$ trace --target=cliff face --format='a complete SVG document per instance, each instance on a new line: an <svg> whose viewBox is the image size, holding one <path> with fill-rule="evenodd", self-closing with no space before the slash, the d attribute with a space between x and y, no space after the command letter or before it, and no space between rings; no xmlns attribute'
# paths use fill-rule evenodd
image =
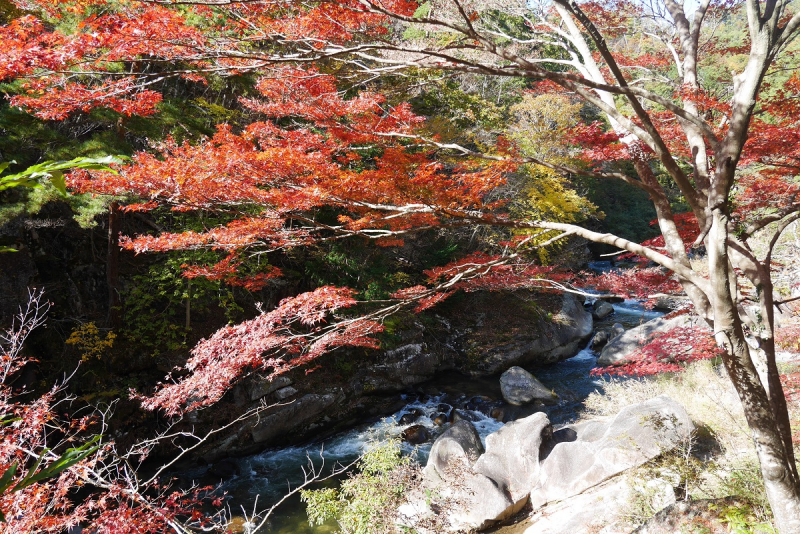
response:
<svg viewBox="0 0 800 534"><path fill-rule="evenodd" d="M58 318L70 316L77 320L104 317L107 312L107 295L105 275L105 229L101 225L93 229L83 229L73 220L71 211L65 203L47 203L36 216L16 218L0 228L0 242L19 250L15 252L0 253L0 324L6 325L22 303L26 302L29 287L45 288L48 299L56 305L49 316Z"/></svg>

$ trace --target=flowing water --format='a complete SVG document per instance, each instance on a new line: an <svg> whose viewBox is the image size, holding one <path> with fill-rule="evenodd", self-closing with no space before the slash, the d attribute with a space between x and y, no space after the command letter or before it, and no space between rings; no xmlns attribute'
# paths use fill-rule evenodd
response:
<svg viewBox="0 0 800 534"><path fill-rule="evenodd" d="M245 503L245 510L231 510L242 516L250 515L256 496L261 506L276 502L286 493L289 484L294 486L303 481L303 469L311 460L318 468L323 460L327 469L337 464L348 464L361 455L371 443L398 436L411 424L426 426L432 437L428 442L417 447L404 444L405 453L414 454L424 465L435 437L447 427L437 427L433 420L441 411L441 403L459 408L466 417L473 421L482 439L504 425L487 414L502 401L498 377L472 378L453 372L443 372L432 381L417 388L422 394L403 397L407 402L404 408L382 420L350 429L321 442L270 450L236 460L239 474L225 482L224 487L233 503ZM588 347L570 359L548 366L527 368L544 384L559 394L560 401L556 406L522 408L506 415L506 419L523 417L535 411L545 411L554 424L563 424L573 419L590 393L603 390L604 378L590 376L589 371L595 367L596 355ZM283 503L272 515L268 523L257 534L326 534L338 531L334 523L311 528L298 495ZM614 304L615 313L603 321L595 321L595 329L608 328L618 321L627 329L659 316L660 312L646 311L635 300ZM400 425L401 416L416 410L422 414L412 423Z"/></svg>

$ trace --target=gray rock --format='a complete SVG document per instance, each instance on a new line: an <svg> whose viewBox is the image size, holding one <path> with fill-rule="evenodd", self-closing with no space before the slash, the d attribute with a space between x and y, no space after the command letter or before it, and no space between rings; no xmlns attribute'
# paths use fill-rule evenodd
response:
<svg viewBox="0 0 800 534"><path fill-rule="evenodd" d="M279 376L271 380L259 375L254 375L245 381L245 387L250 401L255 401L277 390L288 386L292 384L292 380L287 376Z"/></svg>
<svg viewBox="0 0 800 534"><path fill-rule="evenodd" d="M628 481L621 477L617 477L585 492L558 502L550 503L539 509L525 522L526 527L522 534L579 534L597 532L605 534L628 534L632 527L628 524L626 515L630 500L630 487Z"/></svg>
<svg viewBox="0 0 800 534"><path fill-rule="evenodd" d="M598 300L594 302L592 314L593 318L597 320L601 320L605 318L614 313L614 309L612 305L604 300Z"/></svg>
<svg viewBox="0 0 800 534"><path fill-rule="evenodd" d="M413 425L403 430L402 435L403 440L412 445L418 445L427 442L430 436L428 431L423 425Z"/></svg>
<svg viewBox="0 0 800 534"><path fill-rule="evenodd" d="M401 390L405 387L423 382L432 378L437 371L448 368L446 354L438 351L429 350L425 343L411 343L385 352L381 359L384 363L374 366L372 370L372 375L366 378L372 392L391 392Z"/></svg>
<svg viewBox="0 0 800 534"><path fill-rule="evenodd" d="M625 333L626 331L623 325L619 323L614 323L609 334L609 343Z"/></svg>
<svg viewBox="0 0 800 534"><path fill-rule="evenodd" d="M251 433L253 442L261 444L267 444L298 428L299 426L312 420L336 401L336 395L330 393L326 394L306 394L290 404L274 406L266 411L252 428Z"/></svg>
<svg viewBox="0 0 800 534"><path fill-rule="evenodd" d="M682 315L671 319L657 318L629 330L609 342L604 348L597 362L600 366L621 365L630 362L629 357L652 338L657 332L670 330L679 327L699 326L701 322L697 316L691 315Z"/></svg>
<svg viewBox="0 0 800 534"><path fill-rule="evenodd" d="M611 419L591 421L569 426L578 435L575 441L557 443L542 463L541 474L531 493L530 499L534 509L546 503L565 499L578 494L626 470L637 466L673 448L690 436L694 426L684 408L669 397L660 396L644 402L627 406Z"/></svg>
<svg viewBox="0 0 800 534"><path fill-rule="evenodd" d="M289 386L276 390L274 395L277 400L284 400L296 394L299 391L292 386Z"/></svg>
<svg viewBox="0 0 800 534"><path fill-rule="evenodd" d="M457 483L450 485L441 483L426 493L416 490L407 495L408 501L398 508L399 523L407 527L409 531L421 534L440 534L444 531L457 532L473 532L490 527L499 521L509 518L513 505L507 496L488 477L465 470L459 474ZM444 521L442 516L436 517L444 511L439 507L435 513L431 508L430 502L432 494L435 500L446 503Z"/></svg>
<svg viewBox="0 0 800 534"><path fill-rule="evenodd" d="M671 297L667 296L661 296L656 299L656 302L653 308L654 310L668 313L675 310L679 308L682 303L681 299Z"/></svg>
<svg viewBox="0 0 800 534"><path fill-rule="evenodd" d="M596 351L602 349L608 342L610 337L608 331L600 331L595 334L590 343L591 348Z"/></svg>
<svg viewBox="0 0 800 534"><path fill-rule="evenodd" d="M530 373L520 367L514 366L504 372L500 378L500 385L503 398L510 404L517 405L521 405L529 403L535 400L541 400L547 403L556 403L558 398L553 391L546 387L540 382Z"/></svg>
<svg viewBox="0 0 800 534"><path fill-rule="evenodd" d="M474 467L475 472L484 475L494 481L496 485L510 497L518 511L527 501L531 488L538 478L540 469L540 449L543 441L549 438L552 428L545 413L537 413L528 417L507 424L486 438L486 452L479 458Z"/></svg>
<svg viewBox="0 0 800 534"><path fill-rule="evenodd" d="M542 441L549 438L551 427L547 416L541 412L527 418L510 423L486 438L486 452L480 456L471 470L468 449L476 453L481 450L477 434L472 425L463 421L456 424L436 441L424 473L425 486L447 501L447 519L451 529L459 532L485 529L516 514L523 508L528 499L530 488L538 476L540 468L539 456ZM418 517L425 516L418 503L406 507Z"/></svg>
<svg viewBox="0 0 800 534"><path fill-rule="evenodd" d="M400 418L398 424L402 426L409 425L419 419L423 414L422 410L414 408L409 411L408 413L404 413Z"/></svg>
<svg viewBox="0 0 800 534"><path fill-rule="evenodd" d="M449 518L453 530L460 532L486 529L512 516L518 510L506 494L488 477L478 474L470 474L465 476L460 485L458 494L451 497L459 504Z"/></svg>
<svg viewBox="0 0 800 534"><path fill-rule="evenodd" d="M431 449L426 467L423 471L423 475L426 480L437 486L441 480L446 480L466 467L471 467L484 451L479 435L475 427L471 422L462 419L456 422L436 439Z"/></svg>
<svg viewBox="0 0 800 534"><path fill-rule="evenodd" d="M459 419L434 442L426 467L423 471L423 487L449 503L448 518L452 530L463 531L481 530L509 517L519 509L499 484L472 468L484 451L477 431L471 422ZM410 508L415 510L421 507L420 503L413 504L413 499ZM420 517L425 515L418 510L416 514Z"/></svg>
<svg viewBox="0 0 800 534"><path fill-rule="evenodd" d="M544 364L554 363L574 356L583 349L592 333L593 324L591 314L583 308L582 302L567 293L562 297L560 310L549 321L542 318L541 310L514 305L513 300L523 300L515 295L505 297L513 303L497 302L498 295L482 295L481 299L464 305L464 309L470 310L470 323L465 319L456 325L466 324L460 330L459 336L454 336L450 343L461 348L467 358L459 358L455 365L461 372L475 376L485 376L499 373L511 366L529 363ZM476 310L493 310L484 316L479 324Z"/></svg>

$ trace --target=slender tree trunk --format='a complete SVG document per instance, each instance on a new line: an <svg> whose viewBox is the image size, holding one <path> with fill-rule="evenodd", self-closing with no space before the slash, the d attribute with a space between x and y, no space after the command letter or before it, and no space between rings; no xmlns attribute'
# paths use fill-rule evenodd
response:
<svg viewBox="0 0 800 534"><path fill-rule="evenodd" d="M190 329L191 321L191 279L187 279L187 294L185 306L185 327L187 331Z"/></svg>
<svg viewBox="0 0 800 534"><path fill-rule="evenodd" d="M115 201L110 204L109 209L107 261L106 269L107 273L107 287L109 295L109 301L108 322L110 327L116 329L121 326L121 302L119 290L119 243L120 221L119 204Z"/></svg>
<svg viewBox="0 0 800 534"><path fill-rule="evenodd" d="M686 267L690 267L690 263L685 250L685 245L676 226L668 198L660 192L660 187L647 161L643 157L634 157L634 166L642 181L651 186L652 193L650 194L651 200L656 211L660 230L664 238L666 247L671 257ZM711 305L702 290L684 278L680 278L682 286L694 304L696 312L705 320L710 320L712 315Z"/></svg>
<svg viewBox="0 0 800 534"><path fill-rule="evenodd" d="M788 450L784 426L779 424L780 414L775 413L770 399L754 365L731 290L729 281L728 230L729 217L721 207L713 209L713 222L708 238L709 275L712 286L711 300L714 311L714 331L717 342L725 348L724 364L741 400L745 416L752 433L768 498L774 515L777 528L783 534L800 534L800 487L790 439Z"/></svg>

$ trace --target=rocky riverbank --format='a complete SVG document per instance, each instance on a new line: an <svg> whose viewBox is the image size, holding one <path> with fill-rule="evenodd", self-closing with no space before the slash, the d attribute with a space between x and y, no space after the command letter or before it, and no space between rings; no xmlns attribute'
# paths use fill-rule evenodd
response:
<svg viewBox="0 0 800 534"><path fill-rule="evenodd" d="M356 355L332 355L329 365L322 371L303 377L290 375L269 381L258 375L251 376L237 386L218 406L194 416L192 423L211 426L229 416L264 404L272 406L262 411L257 421L246 421L230 429L223 438L209 441L200 453L210 463L223 457L250 453L267 447L295 443L311 436L319 437L373 418L390 414L402 406L401 392L413 392L415 387L434 378L439 373L450 370L471 377L491 376L515 365L545 365L575 356L585 345L592 333L593 323L591 313L584 308L583 301L571 295L551 297L548 302L529 292L468 294L454 306L427 318L410 317L399 329L392 347L377 354Z"/></svg>
<svg viewBox="0 0 800 534"><path fill-rule="evenodd" d="M400 508L400 522L422 534L449 531L459 532L485 529L511 517L528 504L535 510L541 510L554 502L571 512L557 520L546 513L547 521L560 524L557 532L585 532L603 516L603 508L577 506L578 502L586 504L598 498L613 499L616 495L605 486L600 493L591 490L623 472L636 467L688 441L694 430L694 424L683 406L665 395L622 408L614 417L599 418L554 429L543 412L510 423L486 437L485 450L474 426L467 420L458 421L438 437L431 450L420 487L408 495L408 503ZM531 534L549 532L554 528L538 524Z"/></svg>

